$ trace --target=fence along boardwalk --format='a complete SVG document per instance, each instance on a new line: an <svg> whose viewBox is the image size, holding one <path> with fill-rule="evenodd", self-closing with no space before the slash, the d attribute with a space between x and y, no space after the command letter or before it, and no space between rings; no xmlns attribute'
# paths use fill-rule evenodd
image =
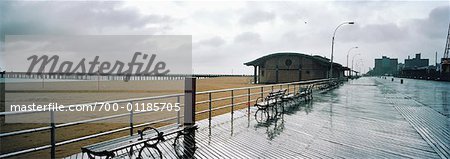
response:
<svg viewBox="0 0 450 159"><path fill-rule="evenodd" d="M202 120L197 123L200 128L196 133L197 150L195 152L195 158L446 158L434 149L430 144L416 128L414 121L405 115L421 117L433 115L426 111L420 114L415 114L397 109L396 103L389 100L384 100L388 97L396 97L396 94L383 94L383 83L375 84L373 79L364 78L324 94L316 95L312 102L304 102L290 103L284 106L285 110L281 117L259 124L254 118L253 114L257 109L252 107L250 115L244 109L236 112L213 117L211 127L208 120ZM161 146L165 158L176 158L171 150L170 140ZM441 132L448 132L449 127L435 127L436 123L428 125L428 128L445 129ZM437 139L446 138L436 133L431 133L427 135ZM67 158L84 158L83 154L76 154ZM441 147L448 151L448 147ZM408 103L411 101L402 101Z"/></svg>

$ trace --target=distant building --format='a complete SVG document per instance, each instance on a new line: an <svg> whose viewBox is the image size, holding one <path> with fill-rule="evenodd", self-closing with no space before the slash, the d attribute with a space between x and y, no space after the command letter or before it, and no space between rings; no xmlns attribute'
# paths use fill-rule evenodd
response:
<svg viewBox="0 0 450 159"><path fill-rule="evenodd" d="M394 75L398 73L398 69L397 71L398 65L398 59L394 58L390 58L386 56L382 56L382 58L380 59L375 59L375 66L372 72L371 71L371 75L377 75L375 76L384 75Z"/></svg>
<svg viewBox="0 0 450 159"><path fill-rule="evenodd" d="M245 66L254 66L254 79L255 83L276 83L291 82L307 80L319 79L323 79L328 78L329 71L330 67L330 63L329 59L323 57L317 56L312 56L300 53L293 53L290 52L286 53L276 53L264 56L250 62L244 63ZM343 67L339 64L335 63L333 65L333 77L340 78L338 77L343 77L344 73L343 73L347 68Z"/></svg>
<svg viewBox="0 0 450 159"><path fill-rule="evenodd" d="M399 77L409 78L426 79L435 79L439 76L436 66L429 66L429 60L427 59L421 59L421 54L419 53L415 55L415 58L411 59L408 55L408 59L405 59L405 63L404 67L400 71Z"/></svg>
<svg viewBox="0 0 450 159"><path fill-rule="evenodd" d="M436 66L427 66L425 67L415 67L405 68L400 72L399 77L409 78L422 79L435 79L439 76L439 72L437 71L436 70Z"/></svg>
<svg viewBox="0 0 450 159"><path fill-rule="evenodd" d="M399 72L404 69L405 65L403 63L399 63L397 69Z"/></svg>
<svg viewBox="0 0 450 159"><path fill-rule="evenodd" d="M429 60L427 59L421 59L421 54L419 53L415 55L415 58L411 59L410 59L408 55L408 59L405 59L405 63L404 68L406 69L417 68L424 67L428 67L429 65Z"/></svg>

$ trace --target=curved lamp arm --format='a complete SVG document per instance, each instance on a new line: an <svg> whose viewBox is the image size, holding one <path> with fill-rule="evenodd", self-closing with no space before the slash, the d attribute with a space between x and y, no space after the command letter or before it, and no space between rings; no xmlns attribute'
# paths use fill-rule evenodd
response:
<svg viewBox="0 0 450 159"><path fill-rule="evenodd" d="M338 29L339 28L343 25L348 24L354 24L354 22L352 21L348 22L344 22L337 26L334 31L333 36L334 39L336 32Z"/></svg>
<svg viewBox="0 0 450 159"><path fill-rule="evenodd" d="M359 47L357 46L353 47L348 50L347 56L349 56L350 51L354 49L357 49Z"/></svg>

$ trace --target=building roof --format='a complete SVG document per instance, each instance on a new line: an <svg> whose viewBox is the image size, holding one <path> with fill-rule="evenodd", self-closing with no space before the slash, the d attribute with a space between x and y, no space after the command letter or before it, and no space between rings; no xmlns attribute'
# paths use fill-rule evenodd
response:
<svg viewBox="0 0 450 159"><path fill-rule="evenodd" d="M280 52L278 53L273 53L259 58L249 62L244 63L244 65L249 66L257 66L262 64L269 59L272 58L283 56L292 56L301 57L310 58L316 61L325 65L329 65L330 61L328 58L323 57L316 55L313 56L301 53L289 52ZM337 63L332 62L334 63L334 66L342 67L342 65Z"/></svg>

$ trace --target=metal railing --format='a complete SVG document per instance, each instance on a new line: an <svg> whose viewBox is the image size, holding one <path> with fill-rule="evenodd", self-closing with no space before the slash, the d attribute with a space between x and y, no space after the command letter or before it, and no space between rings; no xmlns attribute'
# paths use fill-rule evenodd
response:
<svg viewBox="0 0 450 159"><path fill-rule="evenodd" d="M129 135L134 135L134 129L163 122L174 121L180 126L180 119L184 116L178 111L176 116L152 121L135 125L133 121L135 115L145 113L151 113L155 111L138 112L130 111L126 113L90 119L58 124L54 123L55 119L55 113L49 109L51 120L49 126L40 127L8 132L0 133L0 138L10 137L25 134L46 131L50 130L50 141L48 145L34 147L22 150L0 154L0 158L10 157L43 150L47 149L51 150L50 154L52 158L56 158L56 147L81 141L112 134L129 130ZM323 79L319 80L315 80L287 83L256 86L207 91L199 92L195 93L197 100L194 107L199 108L203 105L204 109L198 109L195 113L195 115L200 115L206 113L210 124L213 116L213 112L230 107L230 111L223 111L233 114L235 109L242 109L246 107L237 107L246 104L249 113L255 97L261 97L275 89L287 89L290 93L298 91L303 86L311 84L319 85L330 82L330 79ZM57 142L56 139L57 130L61 128L112 119L129 116L129 126L119 128L107 131L66 140ZM101 103L131 103L141 101L165 99L176 99L179 104L182 97L183 99L185 94L181 93L182 94L174 94L140 98L134 98L130 99L106 101ZM40 111L29 111L23 112L17 111L15 112L0 112L0 116L25 114L30 113L43 113ZM71 106L69 105L63 107L64 110ZM180 104L180 108L184 108L184 104ZM91 105L96 103L87 103L86 105ZM219 96L214 99L213 96ZM203 96L203 98L198 98Z"/></svg>
<svg viewBox="0 0 450 159"><path fill-rule="evenodd" d="M177 124L180 124L180 115L181 114L177 113L177 117L172 117L140 124L135 125L133 121L133 116L139 114L147 113L151 113L154 111L148 111L138 112L130 111L126 113L118 114L102 117L59 124L55 124L55 114L53 110L49 109L50 115L50 126L35 128L28 129L10 132L0 134L0 138L20 135L24 134L37 132L50 130L50 145L46 145L27 149L19 151L9 153L5 154L0 154L0 158L4 158L46 149L51 148L51 157L55 158L56 147L93 138L106 135L128 130L130 131L130 135L134 135L134 128L136 128L173 120L177 120ZM85 136L73 139L57 142L55 137L57 128L60 128L82 124L102 121L117 118L124 117L129 116L130 121L128 127L125 127L95 134ZM151 97L120 100L106 101L101 103L130 103L147 100L166 99L171 98L175 98L179 102L184 95L185 94L174 94L170 95L166 95ZM16 111L12 112L0 112L0 116L11 115L15 115L31 113L42 113L42 111ZM62 109L68 109L71 105L63 106ZM93 105L96 103L87 103L86 105ZM180 107L184 107L181 104Z"/></svg>
<svg viewBox="0 0 450 159"><path fill-rule="evenodd" d="M263 97L267 94L271 92L275 89L287 89L287 93L294 93L301 90L303 85L304 86L311 84L315 84L315 86L319 86L320 84L324 84L329 83L330 79L322 79L320 80L314 80L297 82L277 84L247 87L235 88L218 90L206 91L196 93L197 96L205 95L208 99L196 102L196 108L203 104L207 104L207 109L200 110L195 113L198 114L208 113L208 120L211 125L212 115L214 111L227 108L230 108L231 115L233 115L235 107L246 104L247 112L250 113L250 108L255 101L257 97ZM230 96L220 96L216 98L212 98L214 94L227 94L228 92ZM218 104L213 107L213 102L228 101L221 104ZM238 91L241 94L237 94ZM332 80L338 80L336 79L331 79Z"/></svg>

